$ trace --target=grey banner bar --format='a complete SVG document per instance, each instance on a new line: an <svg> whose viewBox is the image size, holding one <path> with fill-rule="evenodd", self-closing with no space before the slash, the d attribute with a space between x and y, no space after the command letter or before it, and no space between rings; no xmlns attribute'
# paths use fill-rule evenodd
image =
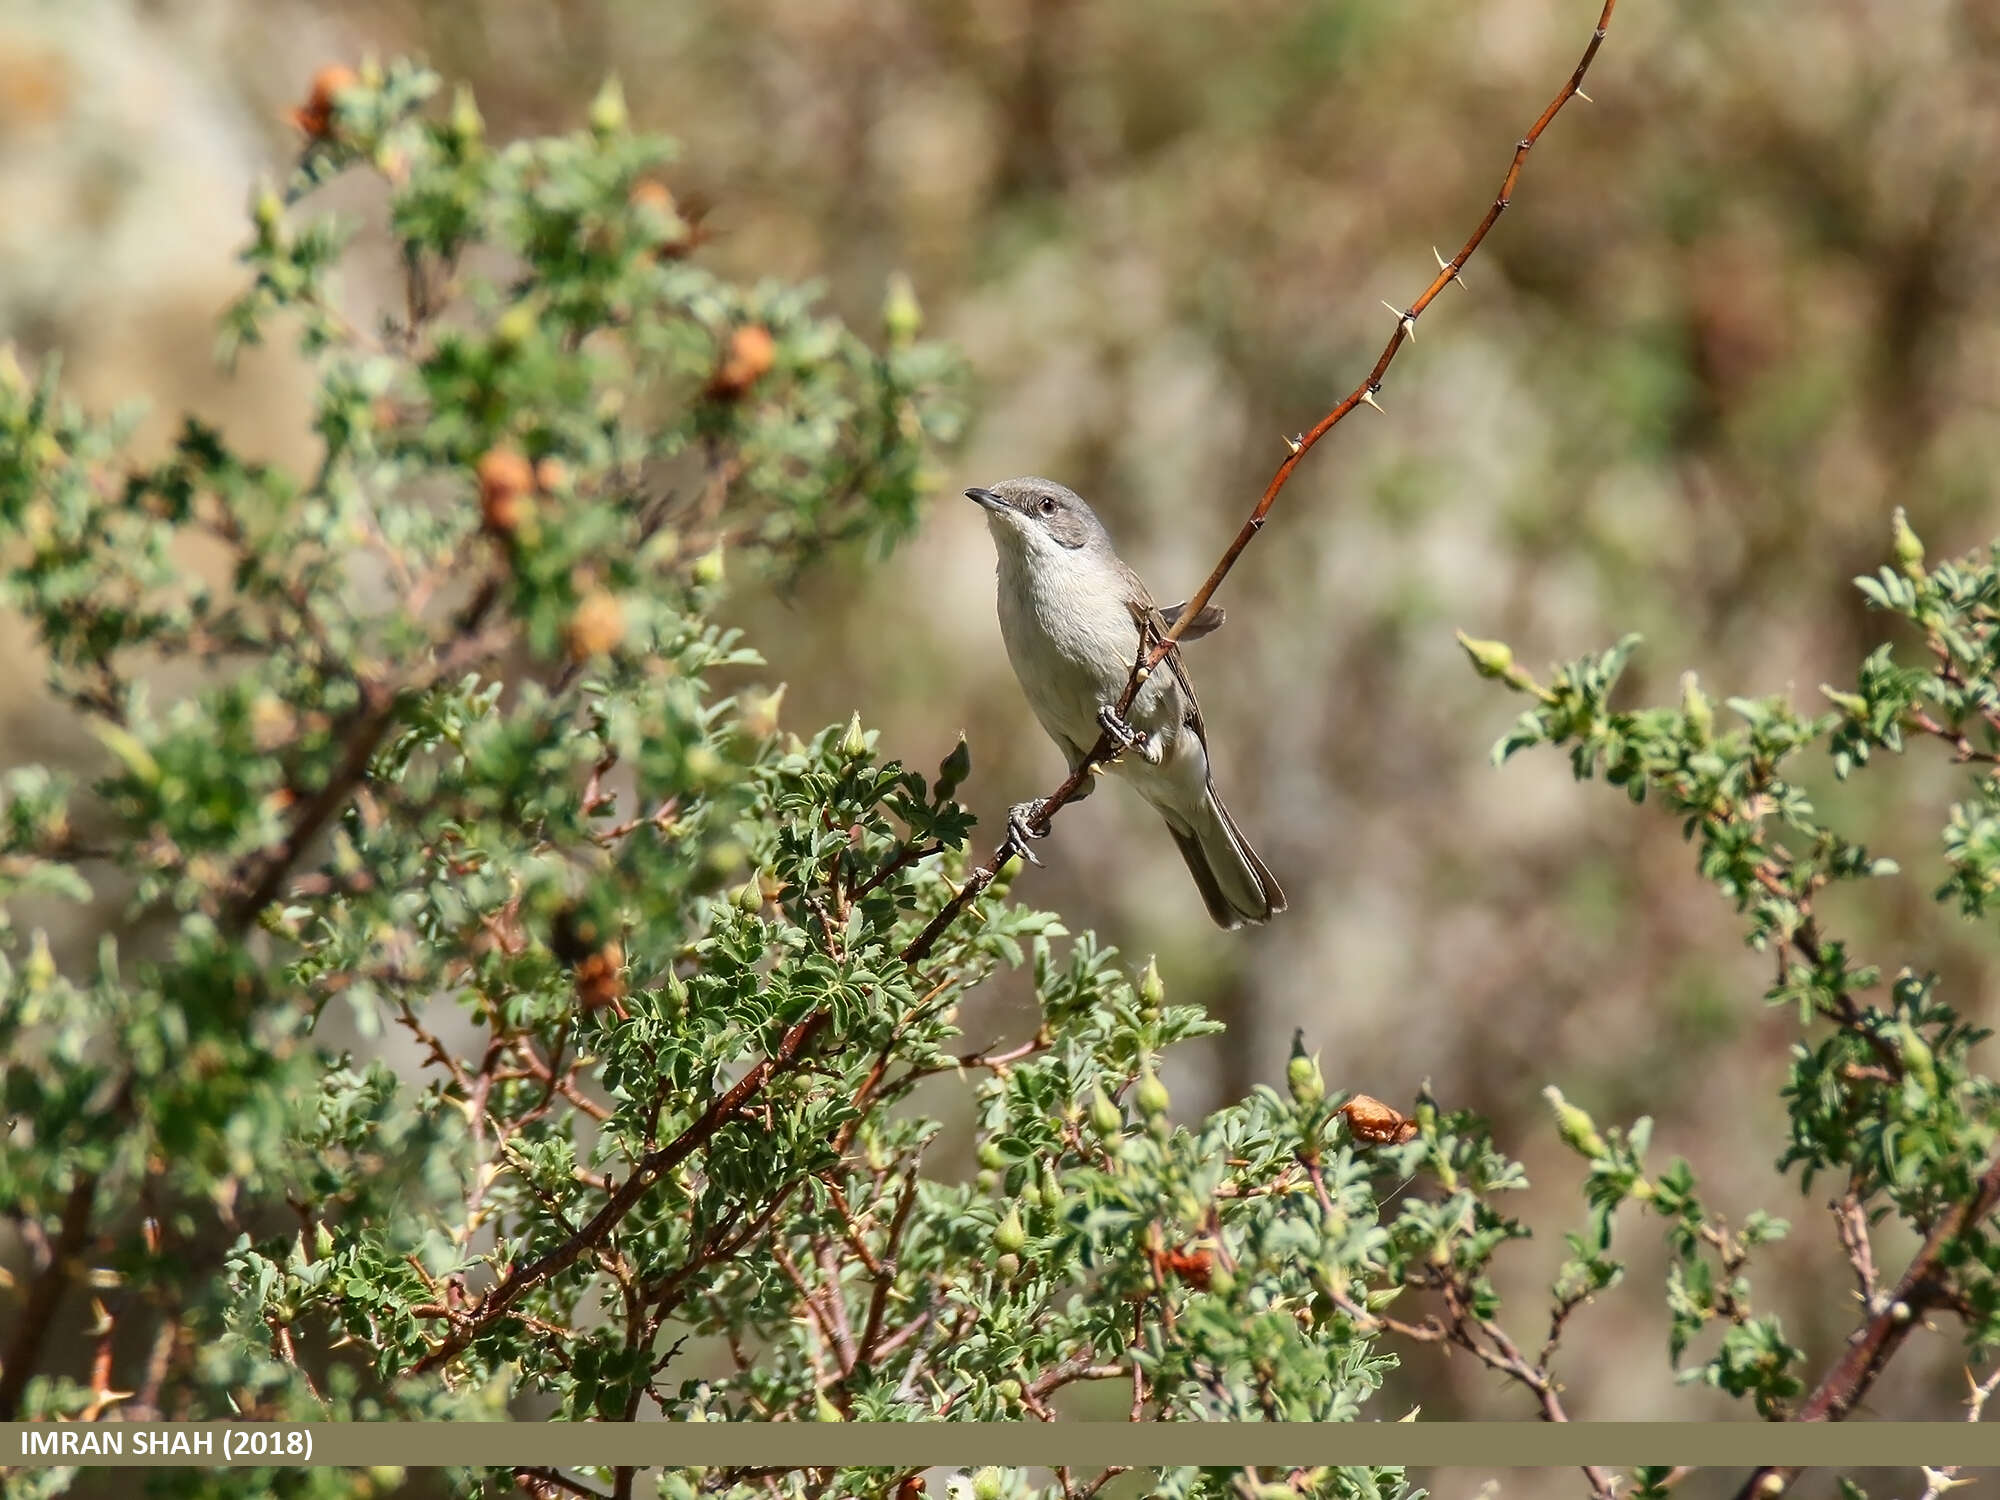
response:
<svg viewBox="0 0 2000 1500"><path fill-rule="evenodd" d="M1325 1464L1502 1467L1667 1464L1749 1467L1765 1464L1829 1467L1949 1465L2000 1466L2000 1424L1934 1423L1773 1424L1751 1423L1465 1423L1237 1424L1024 1423L824 1424L783 1423L413 1424L98 1423L0 1423L0 1465L43 1466L539 1465L932 1467L983 1464L1158 1467L1181 1465L1307 1466Z"/></svg>

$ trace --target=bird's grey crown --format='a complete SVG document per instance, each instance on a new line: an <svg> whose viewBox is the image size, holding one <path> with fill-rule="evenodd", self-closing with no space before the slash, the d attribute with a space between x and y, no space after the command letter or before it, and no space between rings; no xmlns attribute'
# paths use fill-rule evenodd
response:
<svg viewBox="0 0 2000 1500"><path fill-rule="evenodd" d="M1019 526L1040 528L1063 547L1073 550L1099 544L1109 550L1109 537L1091 508L1078 494L1056 481L1037 476L1026 476L1003 481L989 488L967 489L966 495L996 515L1006 515Z"/></svg>

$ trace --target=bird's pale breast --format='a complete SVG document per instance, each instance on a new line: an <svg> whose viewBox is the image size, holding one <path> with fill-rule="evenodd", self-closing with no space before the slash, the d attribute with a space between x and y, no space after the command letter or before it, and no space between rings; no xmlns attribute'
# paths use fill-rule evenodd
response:
<svg viewBox="0 0 2000 1500"><path fill-rule="evenodd" d="M1031 570L1003 552L998 592L999 618L1005 647L1033 711L1051 736L1078 755L1100 737L1099 708L1116 701L1133 666L1139 643L1138 626L1125 599L1103 588L1101 573L1086 573L1067 558L1044 557ZM1123 756L1114 768L1139 785L1161 776L1182 780L1186 750L1200 750L1194 736L1183 732L1181 696L1170 672L1161 670L1150 678L1126 718L1136 730L1163 738L1168 764L1157 769Z"/></svg>

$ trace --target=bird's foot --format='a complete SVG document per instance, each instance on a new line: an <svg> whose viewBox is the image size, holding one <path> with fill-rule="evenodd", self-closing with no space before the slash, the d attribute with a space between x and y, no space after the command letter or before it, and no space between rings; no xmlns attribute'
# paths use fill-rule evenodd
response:
<svg viewBox="0 0 2000 1500"><path fill-rule="evenodd" d="M1150 765L1159 765L1163 757L1163 751L1156 741L1136 730L1120 716L1113 704L1100 707L1097 717L1099 724L1112 738L1122 751L1134 751Z"/></svg>
<svg viewBox="0 0 2000 1500"><path fill-rule="evenodd" d="M1039 867L1042 862L1031 852L1030 841L1046 837L1049 831L1046 821L1046 800L1038 798L1013 805L1008 811L1007 824L1010 838L1023 859L1029 864Z"/></svg>

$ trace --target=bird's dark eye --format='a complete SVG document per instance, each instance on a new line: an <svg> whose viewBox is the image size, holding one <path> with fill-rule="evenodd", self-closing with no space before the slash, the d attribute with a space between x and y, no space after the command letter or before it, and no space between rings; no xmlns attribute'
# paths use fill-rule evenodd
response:
<svg viewBox="0 0 2000 1500"><path fill-rule="evenodd" d="M1040 513L1045 516L1053 515L1057 508L1055 500L1051 497L1046 496L1041 499L1039 506Z"/></svg>

